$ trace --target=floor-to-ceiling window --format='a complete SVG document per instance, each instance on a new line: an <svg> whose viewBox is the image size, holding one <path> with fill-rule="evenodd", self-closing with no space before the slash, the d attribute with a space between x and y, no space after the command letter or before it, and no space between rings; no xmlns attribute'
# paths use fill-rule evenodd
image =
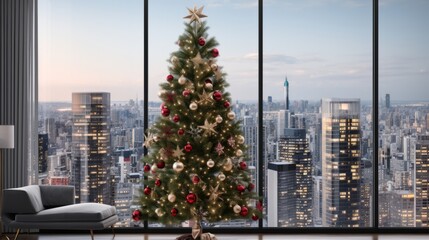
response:
<svg viewBox="0 0 429 240"><path fill-rule="evenodd" d="M38 5L38 18L39 110L38 122L39 142L39 162L37 171L39 176L39 184L60 185L74 185L76 192L76 202L99 202L116 206L120 220L115 226L128 227L131 223L132 202L137 198L137 190L140 183L139 170L140 166L139 161L143 153L143 57L143 2L139 0L116 1L104 0L89 1L73 0L39 0Z"/></svg>
<svg viewBox="0 0 429 240"><path fill-rule="evenodd" d="M268 227L371 227L373 152L371 148L372 132L371 128L372 92L372 1L312 1L290 0L288 1L271 1L264 4L263 61L263 100L264 154L264 164L265 186L264 199L267 205L264 225Z"/></svg>
<svg viewBox="0 0 429 240"><path fill-rule="evenodd" d="M416 227L427 228L429 223L428 215L429 205L428 195L429 187L429 100L427 90L429 86L429 49L427 43L429 39L429 34L427 30L429 2L425 1L397 1L388 0L380 2L379 10L379 88L379 133L378 137L379 145L379 160L378 164L379 182L378 190L379 214L379 227Z"/></svg>

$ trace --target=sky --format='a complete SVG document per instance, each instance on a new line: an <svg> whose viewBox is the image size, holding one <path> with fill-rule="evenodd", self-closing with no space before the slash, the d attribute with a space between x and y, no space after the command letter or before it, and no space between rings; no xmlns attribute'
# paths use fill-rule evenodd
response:
<svg viewBox="0 0 429 240"><path fill-rule="evenodd" d="M283 82L286 75L289 81L291 100L319 100L324 97L349 97L370 100L372 93L372 0L264 0L263 38L264 62L263 74L264 80L264 99L272 95L274 102L283 99ZM39 101L71 101L71 92L107 91L111 93L112 101L124 101L143 97L144 54L143 49L143 0L39 0ZM227 90L232 94L233 100L256 101L258 94L258 8L257 0L149 0L149 61L147 70L149 74L149 100L158 101L159 83L164 81L168 71L167 58L179 48L175 43L184 30L184 16L188 15L186 7L203 6L209 28L208 34L220 42L218 63L228 75L227 80L230 86ZM380 0L379 50L380 62L380 96L390 92L392 101L399 100L428 100L429 74L429 32L426 25L429 21L429 0Z"/></svg>

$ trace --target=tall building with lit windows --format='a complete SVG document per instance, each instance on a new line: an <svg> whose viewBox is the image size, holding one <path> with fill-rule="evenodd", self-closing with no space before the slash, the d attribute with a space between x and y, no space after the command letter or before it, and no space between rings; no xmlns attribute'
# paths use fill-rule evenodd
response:
<svg viewBox="0 0 429 240"><path fill-rule="evenodd" d="M414 175L415 205L415 227L429 227L429 135L420 135L417 139L415 146L415 171Z"/></svg>
<svg viewBox="0 0 429 240"><path fill-rule="evenodd" d="M306 138L306 129L296 129L290 128L285 130L285 135L278 140L278 160L284 162L294 163L296 167L295 175L296 173L296 222L295 220L296 227L305 227L312 226L312 184L312 160L308 141Z"/></svg>
<svg viewBox="0 0 429 240"><path fill-rule="evenodd" d="M267 175L268 179L267 200L268 227L296 227L296 204L297 199L296 194L296 164L289 162L270 162L268 165Z"/></svg>
<svg viewBox="0 0 429 240"><path fill-rule="evenodd" d="M322 203L322 225L325 227L360 227L360 203L361 199L360 162L361 157L360 150L360 142L361 138L360 129L360 99L322 99L322 171L323 187L322 194L323 198Z"/></svg>
<svg viewBox="0 0 429 240"><path fill-rule="evenodd" d="M110 93L100 92L91 92L89 93L72 93L72 125L72 183L75 187L76 195L76 202L94 202L111 204L110 172L109 170L111 165L110 154Z"/></svg>

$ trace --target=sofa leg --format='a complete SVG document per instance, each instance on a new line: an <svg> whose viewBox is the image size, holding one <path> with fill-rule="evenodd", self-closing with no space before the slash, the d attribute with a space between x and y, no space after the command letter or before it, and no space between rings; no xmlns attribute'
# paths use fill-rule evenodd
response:
<svg viewBox="0 0 429 240"><path fill-rule="evenodd" d="M94 237L93 230L90 230L91 240L94 240Z"/></svg>
<svg viewBox="0 0 429 240"><path fill-rule="evenodd" d="M19 234L21 229L18 228L14 238L14 240L17 240Z"/></svg>
<svg viewBox="0 0 429 240"><path fill-rule="evenodd" d="M112 240L116 237L115 236L114 226L112 225L111 227L113 235L113 236Z"/></svg>

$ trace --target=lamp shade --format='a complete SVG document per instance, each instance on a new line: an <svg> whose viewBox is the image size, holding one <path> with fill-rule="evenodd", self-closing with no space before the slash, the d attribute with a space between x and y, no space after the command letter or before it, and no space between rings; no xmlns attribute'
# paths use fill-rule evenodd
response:
<svg viewBox="0 0 429 240"><path fill-rule="evenodd" d="M0 125L0 149L5 148L14 148L14 126L12 125Z"/></svg>

